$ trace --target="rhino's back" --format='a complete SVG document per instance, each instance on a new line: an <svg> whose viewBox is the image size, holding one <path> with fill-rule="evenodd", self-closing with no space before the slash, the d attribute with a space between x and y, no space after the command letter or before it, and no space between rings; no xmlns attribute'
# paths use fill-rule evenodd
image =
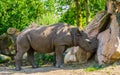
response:
<svg viewBox="0 0 120 75"><path fill-rule="evenodd" d="M47 53L45 52L49 53L47 52L53 52L54 50L54 41L56 38L60 38L58 36L64 36L65 34L64 32L64 35L62 35L62 32L65 27L67 27L67 25L62 23L58 23L60 24L56 24L49 26L42 26L41 28L41 26L37 28L35 28L29 31L28 36L29 34L30 39L29 39L31 47L36 50L40 52Z"/></svg>

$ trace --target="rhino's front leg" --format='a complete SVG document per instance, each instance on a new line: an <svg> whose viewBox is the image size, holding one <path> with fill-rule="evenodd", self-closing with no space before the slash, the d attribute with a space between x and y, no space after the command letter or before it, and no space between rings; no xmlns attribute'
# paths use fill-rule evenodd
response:
<svg viewBox="0 0 120 75"><path fill-rule="evenodd" d="M56 46L55 48L56 58L56 62L55 66L58 68L64 67L63 66L63 53L65 49L65 46Z"/></svg>
<svg viewBox="0 0 120 75"><path fill-rule="evenodd" d="M55 67L56 63L56 53L54 53L54 60L53 64Z"/></svg>

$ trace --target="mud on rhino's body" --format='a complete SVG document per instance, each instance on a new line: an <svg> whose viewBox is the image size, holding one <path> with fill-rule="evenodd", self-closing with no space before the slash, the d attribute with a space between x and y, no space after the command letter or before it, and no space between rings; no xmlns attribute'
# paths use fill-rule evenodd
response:
<svg viewBox="0 0 120 75"><path fill-rule="evenodd" d="M76 46L78 45L80 46L81 44L81 47L85 48L85 46L88 46L89 50L94 50L90 48L92 48L89 44L85 39L87 38L88 39L87 35L85 33L81 32L76 28L72 28L68 25L63 23L57 23L59 24L55 24L50 26L44 26L29 28L24 30L18 35L17 40L17 53L15 59L16 66L16 70L20 70L21 68L21 60L24 53L27 52L28 54L28 59L32 65L33 68L36 68L37 67L34 62L34 51L37 51L41 53L46 53L55 52L56 56L56 62L55 66L57 67L61 67L63 63L62 54L66 48L76 45ZM82 45L85 44L82 42L86 42L86 45ZM85 35L83 35L84 33ZM84 36L84 40L83 37Z"/></svg>

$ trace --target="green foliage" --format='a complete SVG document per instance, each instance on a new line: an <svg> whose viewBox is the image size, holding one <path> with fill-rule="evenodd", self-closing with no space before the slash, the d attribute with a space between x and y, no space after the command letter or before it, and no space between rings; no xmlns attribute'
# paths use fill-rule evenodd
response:
<svg viewBox="0 0 120 75"><path fill-rule="evenodd" d="M64 14L64 11L68 9L66 6L68 6L72 4L73 0L55 0L55 5L54 3L55 7L55 14L59 14L58 15Z"/></svg>
<svg viewBox="0 0 120 75"><path fill-rule="evenodd" d="M89 2L90 14L91 20L97 12L105 9L106 1L107 0L89 0L90 4Z"/></svg>
<svg viewBox="0 0 120 75"><path fill-rule="evenodd" d="M76 24L76 12L75 5L73 3L70 8L61 16L60 22L64 22L69 24L74 25Z"/></svg>
<svg viewBox="0 0 120 75"><path fill-rule="evenodd" d="M94 65L92 66L91 66L85 69L85 71L91 72L89 71L95 71L103 68L103 66L101 65Z"/></svg>
<svg viewBox="0 0 120 75"><path fill-rule="evenodd" d="M61 22L65 22L72 25L76 25L76 10L74 2L71 3L73 4L71 4L69 9L63 14L62 15L60 21ZM92 19L97 12L105 9L105 1L107 0L89 0L89 9L90 13L89 11L90 16L89 21L92 20ZM83 27L87 26L86 25L86 15L85 4L84 0L80 0L80 3L81 7L80 5L81 10L81 14L82 18L81 16L82 22Z"/></svg>
<svg viewBox="0 0 120 75"><path fill-rule="evenodd" d="M44 13L43 10L44 9L43 2L41 2L38 0L33 0L35 1L31 0L0 0L0 33L6 32L6 30L10 27L14 27L19 29L23 29L24 28L28 25L29 25L30 22L40 16Z"/></svg>
<svg viewBox="0 0 120 75"><path fill-rule="evenodd" d="M43 54L35 53L35 59L36 57L35 61L36 59L36 64L41 65L52 62L52 64L54 60L54 56L52 55L47 54Z"/></svg>
<svg viewBox="0 0 120 75"><path fill-rule="evenodd" d="M17 28L21 30L27 26L33 21L37 22L39 24L46 25L55 23L59 21L59 22L65 22L69 24L74 25L76 24L76 12L75 5L73 1L74 0L0 0L0 30L0 34L7 31L6 30L10 27L14 27ZM105 0L89 0L90 17L90 21L96 13L97 12L104 9L105 5ZM86 24L86 17L85 4L84 0L80 0L81 7L82 23L84 27ZM69 9L67 11L67 7L68 5ZM59 19L61 17L60 21ZM65 13L63 12L66 11ZM61 16L59 17L57 16Z"/></svg>
<svg viewBox="0 0 120 75"><path fill-rule="evenodd" d="M59 17L57 16L53 13L46 13L44 14L40 17L36 17L38 18L34 21L38 24L41 25L48 25L56 23L59 21Z"/></svg>
<svg viewBox="0 0 120 75"><path fill-rule="evenodd" d="M55 10L55 6L54 8L55 1L53 0L45 0L44 3L45 10L43 11L51 13L52 11L52 14Z"/></svg>

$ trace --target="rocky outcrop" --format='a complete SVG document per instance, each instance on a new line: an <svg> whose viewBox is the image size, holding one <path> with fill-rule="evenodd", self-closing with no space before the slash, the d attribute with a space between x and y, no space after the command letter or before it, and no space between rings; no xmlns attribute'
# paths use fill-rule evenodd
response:
<svg viewBox="0 0 120 75"><path fill-rule="evenodd" d="M77 46L78 47L72 47L67 49L66 52L67 52L64 58L64 62L65 64L69 63L78 62L79 64L86 63L91 56L93 54L90 52L88 52L84 50Z"/></svg>
<svg viewBox="0 0 120 75"><path fill-rule="evenodd" d="M88 35L91 38L95 37L97 38L99 42L98 41L99 45L97 51L96 57L95 57L99 64L106 64L111 63L120 59L120 1L118 0L107 0L107 10L105 12L101 12L97 14L93 20L89 23L85 30L85 31Z"/></svg>
<svg viewBox="0 0 120 75"><path fill-rule="evenodd" d="M101 64L110 63L120 59L120 26L119 28L120 24L120 17L119 19L120 15L120 14L114 14L111 16L111 20L109 28L102 32L98 35L99 45L97 52L98 60L100 65Z"/></svg>
<svg viewBox="0 0 120 75"><path fill-rule="evenodd" d="M88 60L92 55L94 53L88 52L84 50L79 47L78 51L75 53L76 59L79 64L86 63L87 63Z"/></svg>
<svg viewBox="0 0 120 75"><path fill-rule="evenodd" d="M70 47L72 48L68 48L65 52L66 53L64 58L64 62L65 64L69 63L76 62L76 59L75 54L78 50L79 47Z"/></svg>

